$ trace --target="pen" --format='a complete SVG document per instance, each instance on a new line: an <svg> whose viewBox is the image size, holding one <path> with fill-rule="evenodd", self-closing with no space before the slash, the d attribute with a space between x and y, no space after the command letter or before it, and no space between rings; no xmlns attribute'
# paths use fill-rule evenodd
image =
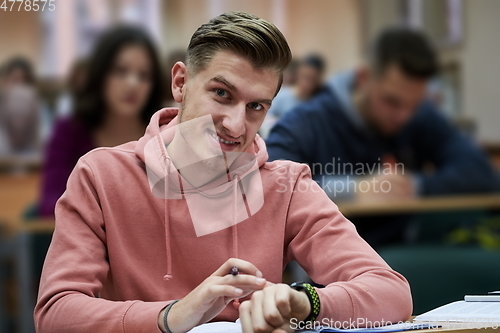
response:
<svg viewBox="0 0 500 333"><path fill-rule="evenodd" d="M230 271L230 274L234 276L238 275L239 274L239 270L237 266L233 266Z"/></svg>

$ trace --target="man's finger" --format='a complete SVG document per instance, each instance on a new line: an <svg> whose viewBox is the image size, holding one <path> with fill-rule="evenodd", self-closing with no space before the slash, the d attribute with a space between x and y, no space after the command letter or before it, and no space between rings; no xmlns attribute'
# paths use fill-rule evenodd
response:
<svg viewBox="0 0 500 333"><path fill-rule="evenodd" d="M240 274L236 276L226 275L222 277L217 277L215 281L218 281L215 283L222 285L230 285L244 290L253 291L259 290L263 289L266 285L266 280L262 278L258 278L252 275Z"/></svg>
<svg viewBox="0 0 500 333"><path fill-rule="evenodd" d="M253 330L256 332L271 332L275 327L272 326L265 320L264 315L263 306L264 294L261 290L253 294L251 300L251 318Z"/></svg>
<svg viewBox="0 0 500 333"><path fill-rule="evenodd" d="M277 285L277 289L275 293L275 302L276 306L280 313L282 317L286 318L290 318L291 310L290 302L291 294L294 290L293 290L287 285L283 284L281 285Z"/></svg>
<svg viewBox="0 0 500 333"><path fill-rule="evenodd" d="M244 295L244 291L240 288L228 285L219 285L215 284L210 286L209 289L210 296L214 298L221 297L227 297L238 298L243 296Z"/></svg>
<svg viewBox="0 0 500 333"><path fill-rule="evenodd" d="M232 268L235 266L238 268L239 272L256 276L261 278L263 275L261 271L257 269L254 265L247 261L235 258L230 258L218 269L214 273L213 275L222 276L230 274Z"/></svg>
<svg viewBox="0 0 500 333"><path fill-rule="evenodd" d="M285 321L277 307L275 299L276 299L275 293L276 289L275 287L270 287L272 288L267 288L263 289L264 298L262 303L263 305L263 311L265 320L272 326L276 328L280 327L284 325Z"/></svg>
<svg viewBox="0 0 500 333"><path fill-rule="evenodd" d="M241 302L239 309L239 315L243 333L253 333L253 330L251 316L251 303L250 301L246 301L242 303Z"/></svg>

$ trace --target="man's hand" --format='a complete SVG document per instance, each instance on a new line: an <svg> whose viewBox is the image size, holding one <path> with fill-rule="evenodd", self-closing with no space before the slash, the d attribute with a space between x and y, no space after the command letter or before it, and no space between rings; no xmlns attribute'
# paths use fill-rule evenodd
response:
<svg viewBox="0 0 500 333"><path fill-rule="evenodd" d="M369 178L369 177L360 180L357 185L356 196L357 200L364 201L380 201L404 199L412 198L416 195L413 181L411 176L399 174L390 174L386 175L382 175Z"/></svg>
<svg viewBox="0 0 500 333"><path fill-rule="evenodd" d="M198 325L205 323L213 318L222 311L231 300L244 297L254 291L263 289L266 285L266 280L262 277L262 273L253 265L246 261L232 258L227 261L214 273L206 279L197 287L173 306L171 308L168 314L168 325L171 331L175 333L180 332L185 332ZM163 320L164 310L158 315L158 324L161 330L165 331ZM239 270L239 274L235 276L228 274L233 266L237 266Z"/></svg>
<svg viewBox="0 0 500 333"><path fill-rule="evenodd" d="M250 300L242 303L239 309L241 323L244 333L256 333L271 332L275 333L288 332L293 332L290 327L290 319L295 318L300 321L306 319L311 310L309 299L305 293L297 291L284 284L274 284L266 287L262 290L254 292Z"/></svg>
<svg viewBox="0 0 500 333"><path fill-rule="evenodd" d="M358 182L356 194L357 194L357 199L363 201L380 201L404 199L415 197L416 193L415 185L412 178L411 174L405 173L405 169L398 164L396 158L389 154L382 157L383 172L373 177L366 177Z"/></svg>

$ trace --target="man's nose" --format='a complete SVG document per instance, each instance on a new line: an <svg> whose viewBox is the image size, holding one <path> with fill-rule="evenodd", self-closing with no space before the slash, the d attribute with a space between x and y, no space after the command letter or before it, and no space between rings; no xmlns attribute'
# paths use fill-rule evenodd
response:
<svg viewBox="0 0 500 333"><path fill-rule="evenodd" d="M227 134L235 138L242 136L245 132L246 107L246 105L237 105L235 108L230 110L224 117L222 123L223 127L227 130Z"/></svg>

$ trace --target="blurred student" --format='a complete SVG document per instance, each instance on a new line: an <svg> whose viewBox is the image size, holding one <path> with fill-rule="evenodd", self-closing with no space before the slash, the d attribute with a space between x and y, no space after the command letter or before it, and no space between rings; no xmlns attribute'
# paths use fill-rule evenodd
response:
<svg viewBox="0 0 500 333"><path fill-rule="evenodd" d="M71 116L74 111L75 97L83 91L87 72L88 63L86 59L81 59L76 61L73 65L71 69L68 77L66 81L66 88L63 92L59 97L56 104L56 117L58 118L67 117Z"/></svg>
<svg viewBox="0 0 500 333"><path fill-rule="evenodd" d="M295 83L291 86L283 86L273 101L273 103L260 130L260 134L264 139L267 138L269 132L272 127L284 114L292 109L302 102L308 101L319 91L323 83L323 78L325 70L325 62L321 56L314 54L310 54L300 61L296 70L296 74Z"/></svg>
<svg viewBox="0 0 500 333"><path fill-rule="evenodd" d="M15 57L6 64L2 74L0 105L0 122L3 126L3 130L6 141L6 149L9 154L19 154L32 152L36 150L39 145L39 99L35 87L35 76L30 62L26 59L22 57Z"/></svg>
<svg viewBox="0 0 500 333"><path fill-rule="evenodd" d="M267 141L270 160L286 159L309 164L314 178L319 183L332 199L360 196L380 200L434 195L485 192L495 191L500 188L498 177L494 172L485 155L474 143L465 137L425 98L427 82L438 73L438 62L436 54L426 38L418 32L404 28L391 28L384 31L376 40L370 55L368 65L332 76L324 90L309 102L299 105L275 125ZM373 245L402 237L404 230L401 222L385 218L376 223L371 219L363 225L357 224L359 232ZM432 165L432 170L428 170L427 165Z"/></svg>
<svg viewBox="0 0 500 333"><path fill-rule="evenodd" d="M83 91L76 96L76 103L74 113L71 117L60 119L56 125L46 150L40 202L38 207L40 216L53 216L55 204L65 190L67 179L80 157L96 147L109 147L136 140L143 135L148 122L154 112L160 108L163 100L164 88L159 60L154 44L146 33L136 27L119 27L106 32L98 42L89 63Z"/></svg>

